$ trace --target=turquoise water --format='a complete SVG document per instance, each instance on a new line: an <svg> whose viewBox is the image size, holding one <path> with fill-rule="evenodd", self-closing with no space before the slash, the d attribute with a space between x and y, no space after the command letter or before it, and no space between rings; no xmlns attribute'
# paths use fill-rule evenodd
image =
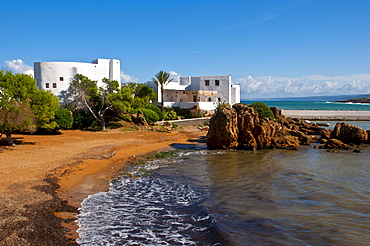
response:
<svg viewBox="0 0 370 246"><path fill-rule="evenodd" d="M370 104L359 104L341 103L337 103L321 101L262 101L262 102L271 107L276 107L280 109L295 110L366 110L364 111L370 110ZM252 103L255 101L241 101L241 103L247 104L247 105Z"/></svg>
<svg viewBox="0 0 370 246"><path fill-rule="evenodd" d="M215 151L211 150L181 151L178 157L171 160L158 159L130 170L131 174L112 181L109 191L90 196L83 202L78 221L80 228L78 242L82 245L226 245L234 246L253 245L305 246L310 245L335 245L352 246L369 245L370 239L370 181L369 148L364 148L363 154L348 151L335 153L307 146L297 151L281 150L245 151Z"/></svg>

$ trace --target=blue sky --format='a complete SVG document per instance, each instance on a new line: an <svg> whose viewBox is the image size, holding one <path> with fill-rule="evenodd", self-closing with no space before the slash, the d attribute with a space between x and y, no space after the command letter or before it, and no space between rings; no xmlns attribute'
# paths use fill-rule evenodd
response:
<svg viewBox="0 0 370 246"><path fill-rule="evenodd" d="M185 76L214 75L223 75L232 74L233 82L240 84L243 99L259 97L281 97L370 93L370 0L214 0L210 1L200 0L173 1L165 0L142 0L128 1L124 0L90 1L42 1L1 0L0 30L2 34L0 41L0 67L4 70L9 69L19 73L33 67L33 62L42 61L73 61L90 62L97 58L112 58L121 59L122 81L147 82L157 71L164 70Z"/></svg>

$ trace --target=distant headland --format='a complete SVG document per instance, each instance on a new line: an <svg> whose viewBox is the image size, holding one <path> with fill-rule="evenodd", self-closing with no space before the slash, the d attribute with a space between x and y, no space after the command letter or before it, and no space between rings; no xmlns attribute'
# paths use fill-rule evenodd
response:
<svg viewBox="0 0 370 246"><path fill-rule="evenodd" d="M365 97L367 98L357 98L345 100L333 101L336 103L355 103L370 104L370 97Z"/></svg>

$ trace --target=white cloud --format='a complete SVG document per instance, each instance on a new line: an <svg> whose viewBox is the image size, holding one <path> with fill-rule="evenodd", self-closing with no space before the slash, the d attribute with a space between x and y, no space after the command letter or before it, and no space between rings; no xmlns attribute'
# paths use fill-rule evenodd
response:
<svg viewBox="0 0 370 246"><path fill-rule="evenodd" d="M307 96L332 95L361 94L370 94L370 74L359 74L357 75L332 76L312 75L293 78L285 77L275 77L271 76L255 77L249 76L240 79L236 82L241 86L241 94L242 99L264 97L269 98L284 97Z"/></svg>
<svg viewBox="0 0 370 246"><path fill-rule="evenodd" d="M33 70L33 68L32 67L28 65L20 59L16 59L18 60L5 61L5 65L2 66L1 69L2 70L6 71L9 70L13 72L14 73L22 73L29 70Z"/></svg>
<svg viewBox="0 0 370 246"><path fill-rule="evenodd" d="M137 82L138 80L139 79L135 77L128 74L124 74L126 73L123 71L121 71L120 75L121 79L121 83Z"/></svg>

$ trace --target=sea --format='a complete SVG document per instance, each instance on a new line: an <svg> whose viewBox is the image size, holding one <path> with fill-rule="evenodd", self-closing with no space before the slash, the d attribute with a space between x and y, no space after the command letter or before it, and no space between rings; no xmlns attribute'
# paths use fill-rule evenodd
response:
<svg viewBox="0 0 370 246"><path fill-rule="evenodd" d="M122 171L119 177L111 181L109 190L91 195L83 201L78 215L79 235L77 242L81 245L281 245L370 245L370 145L360 146L360 153L350 151L328 152L323 149L313 148L317 143L302 147L298 150L264 150L254 151L224 150L208 150L202 141L190 145L173 144L172 149L165 158L159 158L134 165ZM370 105L354 105L325 102L281 102L265 101L267 105L285 109L319 109L354 110L370 110ZM361 128L370 130L370 122L360 122ZM359 122L347 122L355 125Z"/></svg>

